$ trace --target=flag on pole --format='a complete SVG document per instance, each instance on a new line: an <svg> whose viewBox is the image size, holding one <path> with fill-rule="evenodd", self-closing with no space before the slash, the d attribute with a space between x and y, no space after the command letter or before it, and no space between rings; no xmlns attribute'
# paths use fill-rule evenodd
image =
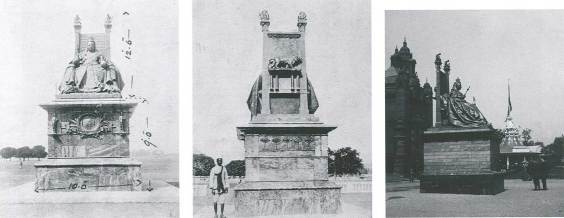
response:
<svg viewBox="0 0 564 218"><path fill-rule="evenodd" d="M511 116L510 115L511 110L512 112L512 108L510 96L510 86L508 81L508 104L507 117Z"/></svg>

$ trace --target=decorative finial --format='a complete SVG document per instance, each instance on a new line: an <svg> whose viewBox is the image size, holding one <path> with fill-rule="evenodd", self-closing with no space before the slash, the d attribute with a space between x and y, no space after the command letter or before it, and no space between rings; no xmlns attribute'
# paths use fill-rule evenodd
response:
<svg viewBox="0 0 564 218"><path fill-rule="evenodd" d="M104 24L106 31L107 32L109 32L112 26L112 17L108 14L107 14L105 22L105 26Z"/></svg>
<svg viewBox="0 0 564 218"><path fill-rule="evenodd" d="M80 26L81 24L81 20L79 16L77 14L74 19L74 25L76 26Z"/></svg>
<svg viewBox="0 0 564 218"><path fill-rule="evenodd" d="M299 32L305 32L305 28L307 24L307 17L306 13L302 11L303 12L299 12L298 17L298 22L297 24Z"/></svg>
<svg viewBox="0 0 564 218"><path fill-rule="evenodd" d="M445 61L444 65L443 70L448 73L449 71L450 73L450 68L451 70L449 61L451 60L446 60L448 61Z"/></svg>
<svg viewBox="0 0 564 218"><path fill-rule="evenodd" d="M107 14L105 22L106 25L111 25L112 21L112 17L108 14Z"/></svg>
<svg viewBox="0 0 564 218"><path fill-rule="evenodd" d="M404 36L403 46L406 47L407 47L406 37Z"/></svg>
<svg viewBox="0 0 564 218"><path fill-rule="evenodd" d="M267 32L270 24L268 11L266 10L262 10L259 14L260 22L261 28L262 26L262 32Z"/></svg>
<svg viewBox="0 0 564 218"><path fill-rule="evenodd" d="M439 68L436 69L439 70L440 70L440 65L442 64L441 56L440 58L441 53L437 53L439 54L436 54L435 62L434 62L437 67L439 67Z"/></svg>
<svg viewBox="0 0 564 218"><path fill-rule="evenodd" d="M397 55L398 51L398 48L396 44L395 48L395 52Z"/></svg>

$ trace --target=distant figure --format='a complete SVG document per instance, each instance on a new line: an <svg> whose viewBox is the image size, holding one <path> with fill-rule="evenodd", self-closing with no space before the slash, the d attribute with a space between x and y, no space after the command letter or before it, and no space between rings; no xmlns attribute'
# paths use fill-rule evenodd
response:
<svg viewBox="0 0 564 218"><path fill-rule="evenodd" d="M214 206L214 210L215 218L218 218L217 209L217 205L219 202L221 210L219 218L225 218L224 214L224 210L225 196L228 192L228 188L227 179L228 175L227 171L223 165L222 167L222 158L216 158L217 165L211 169L209 179L209 187L211 190L213 196Z"/></svg>
<svg viewBox="0 0 564 218"><path fill-rule="evenodd" d="M528 172L529 163L526 159L522 162L522 166L525 172L522 178L523 181L529 181L531 176L530 175Z"/></svg>
<svg viewBox="0 0 564 218"><path fill-rule="evenodd" d="M20 164L20 169L24 168L23 167L23 162L20 158L20 162L19 166Z"/></svg>
<svg viewBox="0 0 564 218"><path fill-rule="evenodd" d="M531 160L527 169L527 173L532 177L533 182L535 191L540 190L540 184L539 180L541 176L541 164L539 160L536 157Z"/></svg>
<svg viewBox="0 0 564 218"><path fill-rule="evenodd" d="M539 167L539 178L541 179L543 188L541 189L543 190L547 190L547 186L546 181L548 173L548 163L541 157L540 156Z"/></svg>
<svg viewBox="0 0 564 218"><path fill-rule="evenodd" d="M415 174L413 167L411 170L410 168L410 182L414 182Z"/></svg>

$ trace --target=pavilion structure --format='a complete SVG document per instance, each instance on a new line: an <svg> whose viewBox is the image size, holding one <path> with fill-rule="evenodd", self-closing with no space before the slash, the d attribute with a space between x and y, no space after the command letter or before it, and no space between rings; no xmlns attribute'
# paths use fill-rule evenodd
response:
<svg viewBox="0 0 564 218"><path fill-rule="evenodd" d="M540 155L542 147L537 145L533 146L528 146L524 145L521 141L521 136L519 128L516 127L511 116L512 107L511 103L509 85L508 88L508 109L506 118L505 123L505 127L503 130L504 135L500 145L500 154L501 158L505 160L505 169L509 169L512 164L518 164L522 162L522 161L526 161L528 157Z"/></svg>

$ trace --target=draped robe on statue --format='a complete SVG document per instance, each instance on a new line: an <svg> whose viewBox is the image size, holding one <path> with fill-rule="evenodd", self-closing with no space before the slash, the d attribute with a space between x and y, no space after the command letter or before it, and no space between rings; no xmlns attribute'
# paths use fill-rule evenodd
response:
<svg viewBox="0 0 564 218"><path fill-rule="evenodd" d="M441 96L442 105L447 111L449 124L459 127L471 128L484 127L488 125L487 120L474 103L470 103L465 100L465 95L459 91L460 87L459 88L456 83L451 90L450 95L446 96Z"/></svg>
<svg viewBox="0 0 564 218"><path fill-rule="evenodd" d="M66 68L63 80L59 86L59 91L64 94L76 92L120 92L124 84L120 74L116 67L99 52L97 51L85 51L80 54L78 58L70 62L70 65Z"/></svg>

